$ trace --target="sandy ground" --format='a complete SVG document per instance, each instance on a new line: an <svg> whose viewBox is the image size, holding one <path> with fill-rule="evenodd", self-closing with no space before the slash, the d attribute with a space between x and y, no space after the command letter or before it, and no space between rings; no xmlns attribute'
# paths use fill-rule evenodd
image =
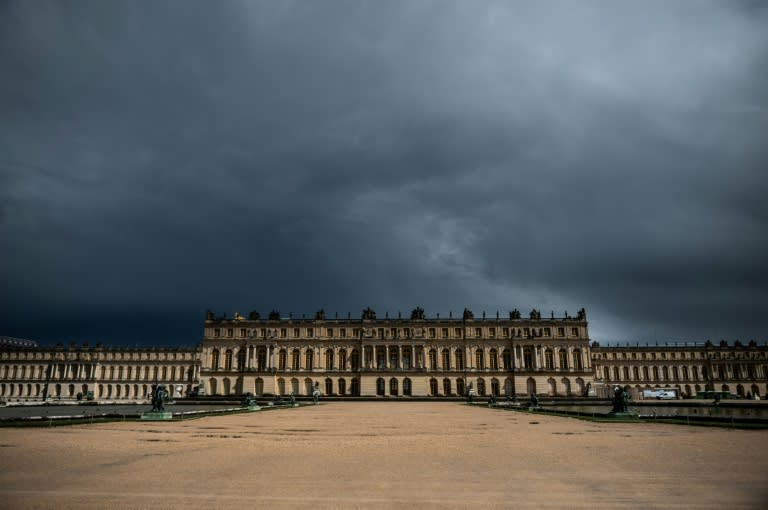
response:
<svg viewBox="0 0 768 510"><path fill-rule="evenodd" d="M768 508L768 431L746 431L641 423L597 423L447 403L368 403L354 402L208 418L177 423L131 422L35 429L0 429L0 508L154 508L513 508Z"/></svg>

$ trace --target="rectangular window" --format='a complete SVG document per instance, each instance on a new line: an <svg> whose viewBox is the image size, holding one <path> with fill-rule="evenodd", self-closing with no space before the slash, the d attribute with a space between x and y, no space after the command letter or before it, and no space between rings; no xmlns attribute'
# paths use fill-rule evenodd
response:
<svg viewBox="0 0 768 510"><path fill-rule="evenodd" d="M502 329L502 333L503 337L508 338L509 336L509 328L506 328L506 327Z"/></svg>
<svg viewBox="0 0 768 510"><path fill-rule="evenodd" d="M462 336L462 329L460 328L455 328L455 332L454 333L456 338L461 338Z"/></svg>
<svg viewBox="0 0 768 510"><path fill-rule="evenodd" d="M448 338L448 328L442 328L441 333L442 338Z"/></svg>
<svg viewBox="0 0 768 510"><path fill-rule="evenodd" d="M482 336L482 329L480 328L475 328L475 337L477 338L481 338Z"/></svg>
<svg viewBox="0 0 768 510"><path fill-rule="evenodd" d="M315 335L314 334L313 328L307 328L307 335L310 339L311 338Z"/></svg>
<svg viewBox="0 0 768 510"><path fill-rule="evenodd" d="M523 333L524 337L529 338L530 336L530 328L526 328L528 327L524 328L523 329Z"/></svg>
<svg viewBox="0 0 768 510"><path fill-rule="evenodd" d="M298 328L294 328L293 331L293 337L295 338L299 338L300 336L300 329Z"/></svg>
<svg viewBox="0 0 768 510"><path fill-rule="evenodd" d="M547 327L543 329L544 333L543 337L551 337L551 328Z"/></svg>
<svg viewBox="0 0 768 510"><path fill-rule="evenodd" d="M231 337L230 338L234 336L234 329L232 328L228 328L227 331L227 337Z"/></svg>
<svg viewBox="0 0 768 510"><path fill-rule="evenodd" d="M333 328L327 328L327 337L333 337Z"/></svg>
<svg viewBox="0 0 768 510"><path fill-rule="evenodd" d="M410 328L404 328L403 331L404 337L406 338L410 338Z"/></svg>
<svg viewBox="0 0 768 510"><path fill-rule="evenodd" d="M242 338L246 337L246 329L244 328L240 328L240 337Z"/></svg>
<svg viewBox="0 0 768 510"><path fill-rule="evenodd" d="M429 337L431 338L435 338L436 336L436 329L434 328L429 328Z"/></svg>
<svg viewBox="0 0 768 510"><path fill-rule="evenodd" d="M397 328L391 328L390 331L390 335L392 339L397 338Z"/></svg>
<svg viewBox="0 0 768 510"><path fill-rule="evenodd" d="M360 334L360 329L358 328L353 328L353 335L355 338L359 338Z"/></svg>
<svg viewBox="0 0 768 510"><path fill-rule="evenodd" d="M346 337L346 333L347 329L345 328L340 328L339 331L339 335L341 338L345 338Z"/></svg>
<svg viewBox="0 0 768 510"><path fill-rule="evenodd" d="M287 329L285 328L281 328L280 331L280 337L282 338L286 338L287 336Z"/></svg>
<svg viewBox="0 0 768 510"><path fill-rule="evenodd" d="M220 337L220 329L218 328L214 328L213 332L213 336L216 337Z"/></svg>
<svg viewBox="0 0 768 510"><path fill-rule="evenodd" d="M385 338L384 329L385 328L378 328L378 338L382 338L381 339Z"/></svg>
<svg viewBox="0 0 768 510"><path fill-rule="evenodd" d="M489 337L491 338L495 338L496 332L496 328L492 327L490 328L489 329Z"/></svg>
<svg viewBox="0 0 768 510"><path fill-rule="evenodd" d="M579 336L578 329L577 327L573 327L572 329L571 327L571 336L577 337Z"/></svg>

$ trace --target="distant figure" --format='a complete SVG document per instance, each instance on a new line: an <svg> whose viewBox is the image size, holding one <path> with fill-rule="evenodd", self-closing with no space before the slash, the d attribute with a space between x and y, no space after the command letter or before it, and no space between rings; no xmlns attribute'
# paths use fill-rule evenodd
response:
<svg viewBox="0 0 768 510"><path fill-rule="evenodd" d="M628 413L628 408L629 394L625 389L618 385L614 387L613 407L612 412L615 413Z"/></svg>
<svg viewBox="0 0 768 510"><path fill-rule="evenodd" d="M313 400L315 405L317 405L319 401L320 396L320 392L316 387L312 394L313 396Z"/></svg>
<svg viewBox="0 0 768 510"><path fill-rule="evenodd" d="M492 392L491 395L489 397L488 404L489 406L497 404L496 403L496 399L494 394Z"/></svg>
<svg viewBox="0 0 768 510"><path fill-rule="evenodd" d="M469 403L473 403L475 394L475 391L471 384L470 383L467 394L468 402Z"/></svg>
<svg viewBox="0 0 768 510"><path fill-rule="evenodd" d="M539 402L537 397L535 393L532 393L531 396L531 407L533 407L534 408L539 407Z"/></svg>

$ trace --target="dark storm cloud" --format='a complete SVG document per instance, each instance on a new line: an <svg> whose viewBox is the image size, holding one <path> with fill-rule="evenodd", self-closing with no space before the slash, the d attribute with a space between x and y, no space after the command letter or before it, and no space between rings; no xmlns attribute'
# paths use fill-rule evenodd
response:
<svg viewBox="0 0 768 510"><path fill-rule="evenodd" d="M587 307L595 339L603 341L765 337L759 322L768 303L768 177L768 96L768 12L758 3L708 3L643 6L605 4L279 2L53 3L6 2L0 6L0 240L3 334L47 340L101 340L120 343L195 343L203 310L313 313L317 308L357 316L366 305L391 316L421 304L430 315L471 308L491 314L513 308L564 311Z"/></svg>

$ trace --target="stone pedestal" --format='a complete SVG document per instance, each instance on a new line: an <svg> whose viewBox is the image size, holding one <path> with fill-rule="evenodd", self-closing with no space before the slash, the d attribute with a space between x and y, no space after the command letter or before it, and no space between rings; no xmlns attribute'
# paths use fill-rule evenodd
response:
<svg viewBox="0 0 768 510"><path fill-rule="evenodd" d="M154 412L146 412L141 415L141 420L152 421L166 421L172 419L172 413L167 411L156 411Z"/></svg>

